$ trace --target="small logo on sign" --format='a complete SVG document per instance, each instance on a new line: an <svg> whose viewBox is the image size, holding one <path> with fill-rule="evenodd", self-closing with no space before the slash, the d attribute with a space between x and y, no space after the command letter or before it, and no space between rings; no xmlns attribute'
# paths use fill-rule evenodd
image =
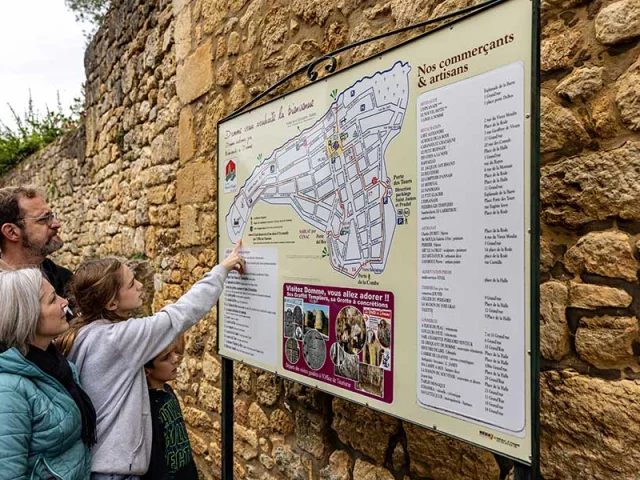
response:
<svg viewBox="0 0 640 480"><path fill-rule="evenodd" d="M229 193L237 191L237 174L236 170L237 166L235 160L230 159L225 162L224 173L225 171L224 192Z"/></svg>

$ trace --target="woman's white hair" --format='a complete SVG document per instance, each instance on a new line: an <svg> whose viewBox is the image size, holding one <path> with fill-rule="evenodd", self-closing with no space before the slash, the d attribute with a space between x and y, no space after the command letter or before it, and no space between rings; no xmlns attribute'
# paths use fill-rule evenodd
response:
<svg viewBox="0 0 640 480"><path fill-rule="evenodd" d="M0 352L16 347L25 356L28 351L28 347L34 340L40 313L40 298L43 275L38 269L31 268L12 271L0 271L0 297L2 305L0 309Z"/></svg>

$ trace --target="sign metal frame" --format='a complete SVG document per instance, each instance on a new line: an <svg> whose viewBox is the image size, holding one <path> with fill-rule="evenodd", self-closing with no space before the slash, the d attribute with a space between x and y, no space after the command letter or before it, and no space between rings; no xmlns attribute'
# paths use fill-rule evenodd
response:
<svg viewBox="0 0 640 480"><path fill-rule="evenodd" d="M540 276L539 263L539 244L540 232L539 211L540 143L540 0L530 0L532 6L530 104L531 125L530 130L530 218L529 231L530 243L529 288L530 342L528 352L531 373L530 380L531 405L529 422L531 426L531 455L528 463L509 456L501 452L459 437L387 412L383 413L437 432L489 451L514 461L515 480L526 480L539 478L539 437L540 433L539 414L539 289ZM381 52L377 56L385 54L440 31L511 0L489 0L443 16L379 35L344 47L316 59L288 75L277 83L220 121L217 126L217 135L220 140L220 127L222 123L305 88L318 79L317 67L325 62L325 75L322 80L334 75L337 64L334 55L372 41L453 18L439 26ZM222 446L222 479L229 480L233 478L233 425L234 421L233 406L233 367L235 361L255 367L248 362L231 358L220 351L221 336L219 327L217 333L216 351L222 360L221 384L222 388L222 420L221 424ZM311 83L263 102L259 102L294 77L306 71ZM272 370L256 367L306 386L314 386L290 378L277 369ZM367 58L339 70L341 72L368 62L372 58ZM218 152L216 159L218 173L221 166L221 157ZM220 224L218 224L217 245L220 252ZM365 401L359 403L378 412L378 410ZM331 391L331 395L353 401ZM323 390L319 384L314 387Z"/></svg>

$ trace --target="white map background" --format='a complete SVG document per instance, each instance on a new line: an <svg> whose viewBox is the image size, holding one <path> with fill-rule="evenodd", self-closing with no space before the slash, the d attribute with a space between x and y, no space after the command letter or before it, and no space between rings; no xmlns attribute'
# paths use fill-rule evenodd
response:
<svg viewBox="0 0 640 480"><path fill-rule="evenodd" d="M388 175L385 157L388 145L401 132L408 103L410 65L405 62L396 62L390 69L362 78L338 94L335 101L316 123L292 138L288 139L256 166L235 197L226 217L226 225L229 238L233 243L242 237L254 206L259 202L291 207L302 220L326 234L329 260L334 270L351 278L356 277L364 269L378 274L384 271L396 225L396 212L392 199L391 181Z"/></svg>

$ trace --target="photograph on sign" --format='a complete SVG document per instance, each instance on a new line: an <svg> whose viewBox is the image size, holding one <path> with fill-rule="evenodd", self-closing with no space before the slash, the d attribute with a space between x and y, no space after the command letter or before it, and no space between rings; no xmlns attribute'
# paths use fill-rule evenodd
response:
<svg viewBox="0 0 640 480"><path fill-rule="evenodd" d="M224 120L218 126L219 258L241 238L247 262L246 274L231 273L220 304L219 354L245 363L480 446L527 464L532 456L531 321L530 292L532 275L530 225L532 52L532 5L528 0L506 0L496 6L408 42L256 108Z"/></svg>
<svg viewBox="0 0 640 480"><path fill-rule="evenodd" d="M389 292L311 285L285 283L283 289L284 333L283 366L285 370L367 397L372 397L389 404L393 401L392 339L393 293ZM295 322L296 312L303 312L304 338L292 334L297 326ZM298 357L289 355L289 349L299 349L305 352L302 363Z"/></svg>

